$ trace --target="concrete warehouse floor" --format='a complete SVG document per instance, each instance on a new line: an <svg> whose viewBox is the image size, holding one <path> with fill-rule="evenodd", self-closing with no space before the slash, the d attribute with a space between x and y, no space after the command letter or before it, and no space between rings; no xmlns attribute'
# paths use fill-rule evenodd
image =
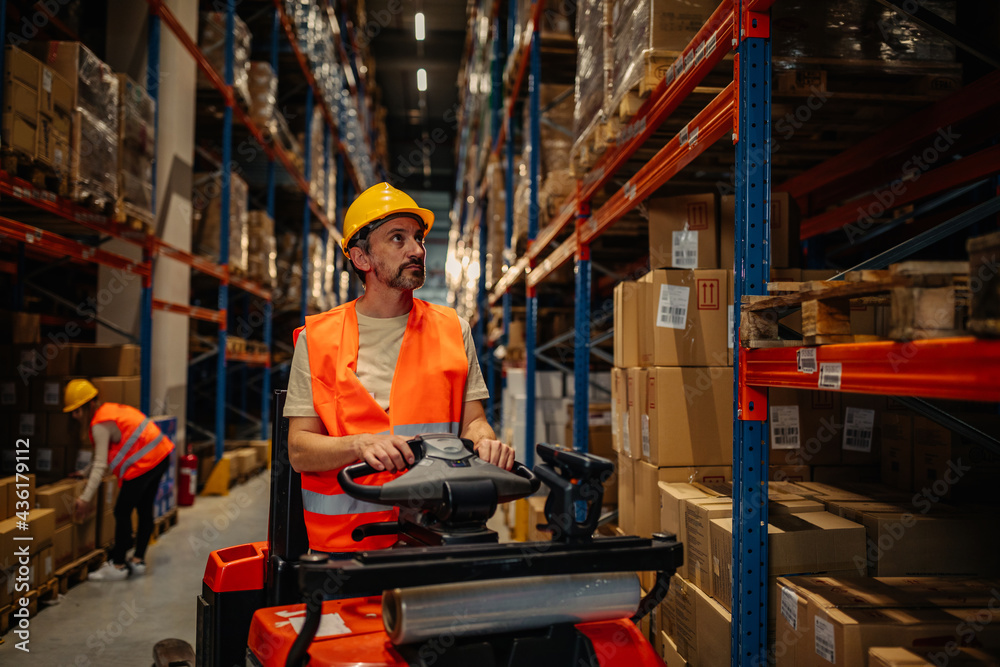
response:
<svg viewBox="0 0 1000 667"><path fill-rule="evenodd" d="M214 549L267 539L270 473L264 473L232 489L228 497L199 497L193 507L179 508L178 523L149 547L147 554L148 571L145 576L114 583L84 582L69 590L59 603L46 607L30 621L30 654L14 648L19 638L11 632L4 636L0 645L0 664L6 666L111 667L152 664L152 648L161 638L176 637L195 645L196 621L196 604L208 554ZM488 524L506 542L508 534L499 511Z"/></svg>

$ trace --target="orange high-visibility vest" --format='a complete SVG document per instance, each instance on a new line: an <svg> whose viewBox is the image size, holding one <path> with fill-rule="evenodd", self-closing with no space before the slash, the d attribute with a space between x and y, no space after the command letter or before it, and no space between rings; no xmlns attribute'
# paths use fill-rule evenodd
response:
<svg viewBox="0 0 1000 667"><path fill-rule="evenodd" d="M121 434L121 439L116 443L110 443L108 452L109 472L116 475L121 486L122 481L133 479L153 468L165 459L174 450L174 444L151 419L134 407L113 403L104 403L97 410L91 420L91 427L101 422L114 422Z"/></svg>
<svg viewBox="0 0 1000 667"><path fill-rule="evenodd" d="M357 434L390 434L408 436L430 432L459 433L469 364L459 320L454 310L414 299L399 353L390 390L390 407L386 413L362 385L356 374L359 343L358 322L354 301L306 319L314 406L329 435L338 437ZM355 543L350 533L361 524L397 520L398 509L357 500L345 494L337 481L338 469L324 472L305 472L301 473L304 514L311 549L326 552L343 552L388 548L396 542L396 536L374 536ZM399 475L382 472L359 480L363 483L384 484Z"/></svg>

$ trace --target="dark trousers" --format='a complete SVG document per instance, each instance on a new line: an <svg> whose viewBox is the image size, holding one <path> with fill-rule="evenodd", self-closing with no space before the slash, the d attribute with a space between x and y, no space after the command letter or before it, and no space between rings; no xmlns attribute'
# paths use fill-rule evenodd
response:
<svg viewBox="0 0 1000 667"><path fill-rule="evenodd" d="M114 510L115 522L115 539L111 554L112 561L120 566L126 562L126 553L133 543L131 516L134 508L138 513L138 524L136 536L134 557L142 561L153 529L153 508L160 480L169 465L170 459L169 454L164 460L140 476L122 483Z"/></svg>

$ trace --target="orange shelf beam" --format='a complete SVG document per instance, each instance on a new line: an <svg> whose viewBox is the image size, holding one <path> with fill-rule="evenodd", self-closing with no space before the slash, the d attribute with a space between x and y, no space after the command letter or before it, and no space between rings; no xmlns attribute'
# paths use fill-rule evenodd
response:
<svg viewBox="0 0 1000 667"><path fill-rule="evenodd" d="M129 272L135 275L148 278L151 274L149 265L144 263L79 242L5 217L0 216L0 233L18 242L29 244L33 249L55 257L67 257Z"/></svg>
<svg viewBox="0 0 1000 667"><path fill-rule="evenodd" d="M506 273L498 280L496 285L489 297L489 301L490 305L494 305L501 299L503 294L507 292L528 269L529 261L526 257L522 257L513 265L509 267Z"/></svg>
<svg viewBox="0 0 1000 667"><path fill-rule="evenodd" d="M751 386L833 390L842 392L992 402L1000 402L1000 341L962 337L905 342L880 342L821 346L813 348L787 348L740 350L746 361L746 385ZM815 349L817 373L798 373L798 351ZM825 380L821 387L821 375Z"/></svg>
<svg viewBox="0 0 1000 667"><path fill-rule="evenodd" d="M233 353L227 352L226 357L227 361L241 362L254 366L260 366L269 368L271 364L270 354L244 353Z"/></svg>
<svg viewBox="0 0 1000 667"><path fill-rule="evenodd" d="M194 306L173 303L154 298L152 305L153 309L158 310L185 315L193 319L223 324L225 320L225 312Z"/></svg>

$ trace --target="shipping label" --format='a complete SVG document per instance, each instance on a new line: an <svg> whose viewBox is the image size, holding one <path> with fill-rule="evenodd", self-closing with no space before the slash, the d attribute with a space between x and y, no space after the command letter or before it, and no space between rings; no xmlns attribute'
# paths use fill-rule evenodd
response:
<svg viewBox="0 0 1000 667"><path fill-rule="evenodd" d="M728 348L733 350L734 346L735 334L734 309L734 305L730 303L727 307L728 329L729 333L728 340Z"/></svg>
<svg viewBox="0 0 1000 667"><path fill-rule="evenodd" d="M676 268L682 268L693 269L698 267L698 243L699 231L674 231L672 234L672 245L673 251L672 266Z"/></svg>
<svg viewBox="0 0 1000 667"><path fill-rule="evenodd" d="M845 414L845 420L843 436L843 450L871 453L875 415L875 410L847 407Z"/></svg>
<svg viewBox="0 0 1000 667"><path fill-rule="evenodd" d="M683 286L661 285L656 324L660 327L684 330L686 326L690 288Z"/></svg>
<svg viewBox="0 0 1000 667"><path fill-rule="evenodd" d="M795 405L769 405L771 449L798 449L800 445L800 428L799 407Z"/></svg>
<svg viewBox="0 0 1000 667"><path fill-rule="evenodd" d="M781 614L788 622L794 631L798 629L797 619L798 607L798 597L792 589L788 588L782 588L780 607Z"/></svg>
<svg viewBox="0 0 1000 667"><path fill-rule="evenodd" d="M834 626L828 621L818 616L815 619L814 629L815 631L815 652L822 658L833 664L837 663L836 662L835 641Z"/></svg>
<svg viewBox="0 0 1000 667"><path fill-rule="evenodd" d="M839 390L841 387L842 373L842 363L821 363L819 371L819 377L818 386L820 389Z"/></svg>
<svg viewBox="0 0 1000 667"><path fill-rule="evenodd" d="M648 415L644 414L640 418L641 424L642 450L642 455L648 458L650 455L650 436L649 419Z"/></svg>

